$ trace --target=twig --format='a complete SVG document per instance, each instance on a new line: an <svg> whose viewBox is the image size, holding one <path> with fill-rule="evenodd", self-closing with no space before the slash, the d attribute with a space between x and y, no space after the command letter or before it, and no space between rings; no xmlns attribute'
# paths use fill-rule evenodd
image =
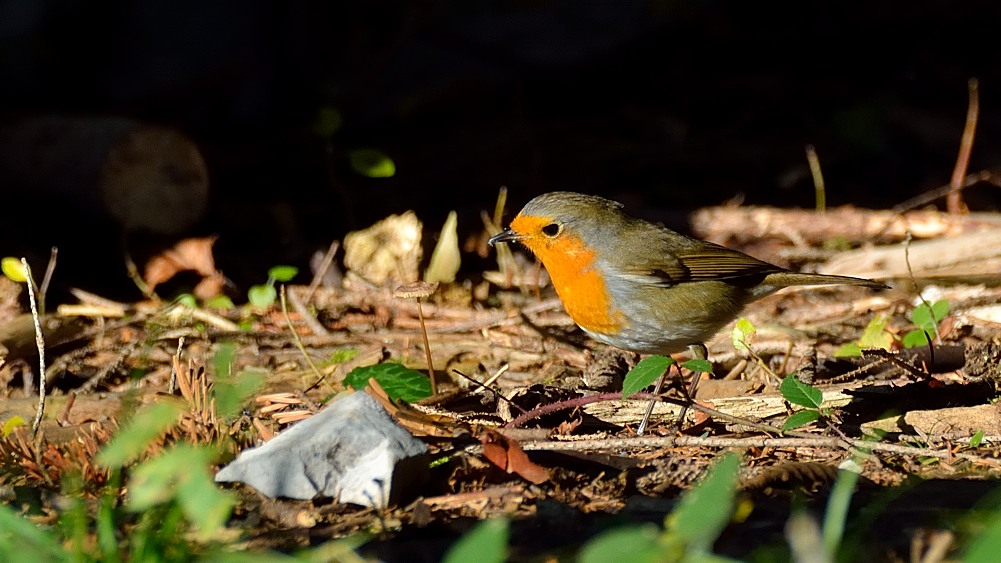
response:
<svg viewBox="0 0 1001 563"><path fill-rule="evenodd" d="M948 196L955 189L951 183L931 190L904 201L894 206L889 210L894 213L902 213L928 204L942 197ZM989 182L997 186L1001 186L1001 182L990 170L984 170L969 175L962 179L959 189L964 189L972 186L980 182Z"/></svg>
<svg viewBox="0 0 1001 563"><path fill-rule="evenodd" d="M978 82L976 78L971 78L968 83L968 92L969 98L967 115L961 140L959 152L950 183L951 190L947 196L947 211L951 214L961 214L969 211L962 198L962 184L967 172L977 125L979 110L979 101Z"/></svg>
<svg viewBox="0 0 1001 563"><path fill-rule="evenodd" d="M846 440L836 437L819 436L805 437L769 437L765 436L736 438L693 436L665 436L565 441L522 441L520 444L525 451L559 451L618 450L634 448L658 448L688 446L702 447L729 448L769 447L774 448L824 447L848 450L879 451L896 454L952 459L957 458L994 467L1001 467L1001 461L947 449L935 449L876 442L855 438Z"/></svg>
<svg viewBox="0 0 1001 563"><path fill-rule="evenodd" d="M280 287L280 298L281 308L289 328L297 347L311 369L319 378L317 382L309 388L316 387L326 376L317 367L309 355L300 337L295 329L288 312L286 297L286 287L283 283Z"/></svg>
<svg viewBox="0 0 1001 563"><path fill-rule="evenodd" d="M806 154L815 189L815 210L819 213L826 213L826 189L821 167L815 147L811 144L806 145Z"/></svg>
<svg viewBox="0 0 1001 563"><path fill-rule="evenodd" d="M139 338L123 345L118 354L113 361L106 364L101 369L78 388L78 392L83 393L90 392L99 384L132 353L144 343Z"/></svg>
<svg viewBox="0 0 1001 563"><path fill-rule="evenodd" d="M169 382L167 391L168 395L173 395L177 381L177 366L179 363L185 340L185 336L180 336L178 339L178 343L175 355L175 361L171 363L171 369Z"/></svg>
<svg viewBox="0 0 1001 563"><path fill-rule="evenodd" d="M306 304L310 303L324 276L331 266L335 255L339 247L340 242L334 239L331 243L309 285L304 301Z"/></svg>
<svg viewBox="0 0 1001 563"><path fill-rule="evenodd" d="M576 398L543 405L521 415L504 425L504 428L518 428L531 420L553 412L581 407L594 403L617 400L622 400L622 392L610 392ZM682 406L684 402L651 393L636 393L629 396L629 400L650 400L656 402L666 402Z"/></svg>
<svg viewBox="0 0 1001 563"><path fill-rule="evenodd" d="M45 345L41 326L39 313L34 286L34 281L29 264L25 258L20 258L27 280L30 307L35 331L35 339L39 357L39 399L35 417L32 426L33 436L37 437L41 421L44 414L46 390Z"/></svg>
<svg viewBox="0 0 1001 563"><path fill-rule="evenodd" d="M316 318L309 310L305 303L299 296L293 287L288 290L288 298L294 308L300 315L302 320L314 335L321 337L329 337L330 333Z"/></svg>
<svg viewBox="0 0 1001 563"><path fill-rule="evenodd" d="M41 315L45 315L46 309L46 296L56 264L58 250L56 246L51 247L50 256L42 282L38 288L38 308Z"/></svg>

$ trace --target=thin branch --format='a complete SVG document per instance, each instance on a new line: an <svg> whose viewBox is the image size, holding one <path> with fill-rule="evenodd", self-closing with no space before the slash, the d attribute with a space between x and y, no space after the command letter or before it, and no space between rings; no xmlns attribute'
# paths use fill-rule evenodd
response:
<svg viewBox="0 0 1001 563"><path fill-rule="evenodd" d="M975 137L979 111L979 91L977 78L969 79L968 86L969 101L965 125L961 139L959 152L950 183L952 189L947 196L947 211L951 214L961 214L969 211L962 198L962 185L969 166L969 162Z"/></svg>
<svg viewBox="0 0 1001 563"><path fill-rule="evenodd" d="M44 415L46 390L45 345L40 320L39 311L34 288L35 284L31 270L26 258L21 258L21 263L26 274L30 306L35 332L35 339L39 357L39 400L34 421L32 427L33 435L37 437L41 421Z"/></svg>
<svg viewBox="0 0 1001 563"><path fill-rule="evenodd" d="M319 370L306 350L304 345L293 324L288 311L286 296L286 287L283 283L280 287L280 298L281 308L289 328L297 347L311 369L319 378L316 383L310 386L311 389L317 386L326 376Z"/></svg>
<svg viewBox="0 0 1001 563"><path fill-rule="evenodd" d="M338 240L333 240L330 245L314 275L304 299L305 304L310 303L323 278L332 265L333 259L338 249L340 244Z"/></svg>
<svg viewBox="0 0 1001 563"><path fill-rule="evenodd" d="M180 356L182 352L185 340L185 336L180 336L178 339L178 343L175 355L176 361L172 362L169 382L167 391L168 395L173 395L177 381L177 365L179 364Z"/></svg>
<svg viewBox="0 0 1001 563"><path fill-rule="evenodd" d="M1001 467L1001 461L962 452L956 452L949 449L933 449L857 439L844 440L837 437L818 436L804 437L769 437L765 436L736 438L704 436L666 436L662 437L645 437L579 440L571 441L527 440L519 443L525 451L569 451L616 450L636 448L661 448L686 446L724 448L739 448L761 447L784 448L819 447L849 450L878 451L896 454L951 459L957 458L994 467Z"/></svg>
<svg viewBox="0 0 1001 563"><path fill-rule="evenodd" d="M38 288L38 307L40 314L44 316L46 311L46 296L56 264L58 252L58 248L54 246L51 247L50 256L42 282Z"/></svg>

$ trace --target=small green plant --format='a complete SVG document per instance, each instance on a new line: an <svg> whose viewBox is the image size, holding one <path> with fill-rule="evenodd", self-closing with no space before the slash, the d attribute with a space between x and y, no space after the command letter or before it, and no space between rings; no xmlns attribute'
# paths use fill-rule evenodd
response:
<svg viewBox="0 0 1001 563"><path fill-rule="evenodd" d="M933 303L923 303L915 308L909 315L911 320L917 328L908 332L900 339L900 343L906 348L910 348L928 345L933 335L938 340L938 327L942 320L948 315L950 308L948 301L940 300ZM867 325L858 341L844 345L835 352L835 357L860 357L863 349L877 349L890 350L898 339L896 335L888 330L889 320L888 315L878 314Z"/></svg>
<svg viewBox="0 0 1001 563"><path fill-rule="evenodd" d="M733 454L725 454L701 482L683 495L678 505L665 519L663 529L659 530L654 526L634 526L610 530L589 541L581 549L578 560L584 563L615 561L619 563L635 563L653 561L725 561L729 560L713 554L712 548L717 539L734 515L739 458Z"/></svg>
<svg viewBox="0 0 1001 563"><path fill-rule="evenodd" d="M879 349L888 350L892 347L894 340L894 335L887 330L889 319L888 315L878 314L873 317L867 325L858 341L844 345L835 352L835 357L860 357L863 349Z"/></svg>
<svg viewBox="0 0 1001 563"><path fill-rule="evenodd" d="M652 355L642 360L624 376L622 395L624 399L637 393L648 387L669 368L677 363L673 358L660 355ZM711 363L706 360L692 359L681 363L681 366L693 372L712 373Z"/></svg>
<svg viewBox="0 0 1001 563"><path fill-rule="evenodd" d="M480 522L455 543L446 553L443 559L443 563L463 563L467 562L488 563L501 563L505 561L508 544L509 532L509 522L503 518L496 518Z"/></svg>
<svg viewBox="0 0 1001 563"><path fill-rule="evenodd" d="M782 430L790 430L817 421L823 416L821 409L823 398L823 394L818 388L800 381L795 374L791 374L784 378L780 386L780 391L785 401L805 408L789 416L783 424Z"/></svg>
<svg viewBox="0 0 1001 563"><path fill-rule="evenodd" d="M906 333L902 339L902 343L906 348L910 348L929 345L932 336L939 340L938 325L948 315L950 308L949 302L945 300L940 300L931 304L924 302L916 307L910 314L910 319L917 328Z"/></svg>
<svg viewBox="0 0 1001 563"><path fill-rule="evenodd" d="M9 279L17 283L25 283L27 280L27 276L24 268L19 259L15 257L3 257L0 261L0 271Z"/></svg>
<svg viewBox="0 0 1001 563"><path fill-rule="evenodd" d="M375 379L393 400L401 399L408 402L415 402L431 396L431 385L427 375L397 363L388 362L374 365L355 368L344 379L344 385L357 390L363 390L370 379Z"/></svg>
<svg viewBox="0 0 1001 563"><path fill-rule="evenodd" d="M292 266L281 265L272 267L268 271L268 280L265 284L255 285L248 290L248 300L251 305L260 309L265 309L275 304L277 297L276 283L286 283L292 280L298 273L298 268Z"/></svg>

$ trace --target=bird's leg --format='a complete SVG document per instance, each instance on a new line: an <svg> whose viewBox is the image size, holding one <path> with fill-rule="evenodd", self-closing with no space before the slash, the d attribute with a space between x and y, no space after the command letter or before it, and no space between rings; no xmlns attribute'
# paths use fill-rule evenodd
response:
<svg viewBox="0 0 1001 563"><path fill-rule="evenodd" d="M637 428L637 435L643 435L655 405L658 401L655 399L651 399L643 416ZM671 369L671 365L667 368L658 380L655 386L654 393L655 395L660 393L667 376Z"/></svg>
<svg viewBox="0 0 1001 563"><path fill-rule="evenodd" d="M695 395L697 386L701 377L702 372L694 370L691 384L686 393L686 403L682 408L677 423L679 430L683 428L688 409L688 405L695 400L693 398ZM708 354L707 348L701 343L689 345L689 350L694 359L707 360ZM682 384L683 393L685 388Z"/></svg>

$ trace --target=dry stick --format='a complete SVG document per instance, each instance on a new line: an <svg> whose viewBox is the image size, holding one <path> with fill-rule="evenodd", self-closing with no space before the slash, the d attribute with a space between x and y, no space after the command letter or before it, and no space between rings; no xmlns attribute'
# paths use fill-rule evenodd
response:
<svg viewBox="0 0 1001 563"><path fill-rule="evenodd" d="M322 382L326 375L321 372L314 363L307 352L300 337L296 331L290 317L287 306L286 297L286 287L283 283L280 287L280 298L281 308L289 328L297 347L314 373L318 376L318 380L306 390L314 388Z"/></svg>
<svg viewBox="0 0 1001 563"><path fill-rule="evenodd" d="M45 349L45 345L41 327L32 274L26 258L21 258L21 262L28 282L27 284L29 296L29 300L35 332L36 347L39 355L39 401L32 427L33 432L33 436L37 437L41 421L44 414L46 390Z"/></svg>
<svg viewBox="0 0 1001 563"><path fill-rule="evenodd" d="M784 431L780 428L727 414L694 402L690 407L717 419L725 420L762 431L787 436L740 438L679 436L622 438L568 441L522 441L521 446L526 450L555 450L578 451L585 450L688 446L722 447L835 447L846 450L883 451L905 455L919 455L942 458L959 458L1001 468L1001 461L948 450L938 450L878 442L855 438L829 437L820 437L797 431ZM504 428L516 428L528 421L548 413L598 402L621 399L621 393L605 393L542 406L522 415L505 425ZM637 400L652 399L683 406L685 402L646 393L638 393L630 397Z"/></svg>
<svg viewBox="0 0 1001 563"><path fill-rule="evenodd" d="M47 291L55 268L58 251L57 247L53 246L50 251L50 256L42 282L38 288L38 292L39 310L41 315L44 315L46 311L46 305L45 307Z"/></svg>
<svg viewBox="0 0 1001 563"><path fill-rule="evenodd" d="M178 343L175 356L178 360L178 362L171 362L171 370L167 393L173 396L177 380L177 364L179 361L185 340L185 336L180 336L178 339Z"/></svg>
<svg viewBox="0 0 1001 563"><path fill-rule="evenodd" d="M317 270L308 288L304 301L307 305L312 299L321 282L323 277L331 266L334 257L339 247L340 242L334 239L330 245L321 262L320 266Z"/></svg>
<svg viewBox="0 0 1001 563"><path fill-rule="evenodd" d="M293 307L300 315L303 321L314 335L322 338L329 337L330 333L325 328L308 309L306 305L293 288L288 289L288 297Z"/></svg>
<svg viewBox="0 0 1001 563"><path fill-rule="evenodd" d="M952 189L947 196L947 211L951 214L967 213L969 210L963 201L961 192L963 180L967 172L977 125L979 110L979 103L978 82L976 78L971 78L968 83L968 90L969 98L967 115L961 140L959 152L950 183Z"/></svg>
<svg viewBox="0 0 1001 563"><path fill-rule="evenodd" d="M900 214L905 212L931 203L939 198L947 196L956 189L951 183L931 190L904 201L894 206L889 211ZM959 189L964 189L981 182L989 182L996 186L1001 186L1001 181L995 174L988 170L984 170L967 176L962 181Z"/></svg>
<svg viewBox="0 0 1001 563"><path fill-rule="evenodd" d="M609 392L550 403L531 410L517 417L503 426L503 428L517 428L531 420L553 412L586 406L586 405L606 401L623 400L621 392ZM641 400L648 399L655 403L661 401L679 405L683 402L655 394L642 392L630 395L629 399Z"/></svg>
<svg viewBox="0 0 1001 563"><path fill-rule="evenodd" d="M656 448L688 446L724 448L741 447L770 447L774 448L825 447L848 450L877 451L906 455L933 457L945 459L957 458L994 467L1001 467L1001 462L993 458L987 458L961 452L954 452L948 449L941 450L868 441L861 439L818 436L808 437L753 437L741 438L686 436L667 436L663 437L641 437L567 441L535 441L527 440L519 443L525 451L577 451L637 448Z"/></svg>
<svg viewBox="0 0 1001 563"><path fill-rule="evenodd" d="M826 188L818 156L814 146L808 143L805 150L815 189L815 210L820 213L826 213Z"/></svg>

